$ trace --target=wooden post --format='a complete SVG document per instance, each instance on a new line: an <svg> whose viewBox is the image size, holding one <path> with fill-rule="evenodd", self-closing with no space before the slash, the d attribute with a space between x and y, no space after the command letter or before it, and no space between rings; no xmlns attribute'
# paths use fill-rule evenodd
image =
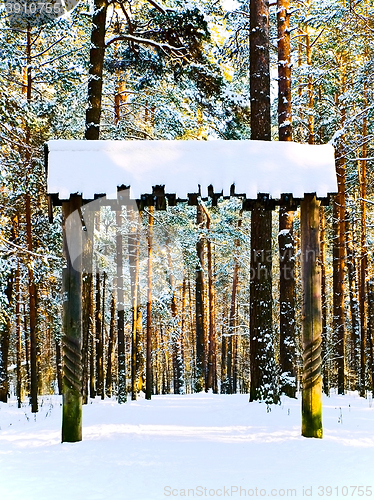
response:
<svg viewBox="0 0 374 500"><path fill-rule="evenodd" d="M279 250L279 294L280 312L279 316L280 348L279 359L281 371L281 392L292 398L296 398L296 381L295 358L296 338L295 323L295 242L293 232L293 224L294 214L285 207L280 207L279 212L279 232L278 236Z"/></svg>
<svg viewBox="0 0 374 500"><path fill-rule="evenodd" d="M81 196L71 195L70 200L62 203L64 250L67 266L63 271L63 292L64 302L63 313L64 317L63 326L64 333L63 340L63 405L62 428L62 442L76 442L82 440L82 396L81 392L82 384L81 348L82 340L82 278L80 261L83 256L79 255L72 263L67 246L66 220L75 210L79 210L82 204ZM74 236L76 248L81 248L82 228L81 217L75 217L69 225L69 229Z"/></svg>
<svg viewBox="0 0 374 500"><path fill-rule="evenodd" d="M319 209L320 203L314 195L306 194L301 203L301 233L303 300L302 331L303 339L303 376L302 399L302 436L307 437L323 438L322 422L322 391L321 362L322 322L321 293L321 275L319 229Z"/></svg>
<svg viewBox="0 0 374 500"><path fill-rule="evenodd" d="M106 388L106 394L110 399L112 392L112 375L113 357L114 339L115 331L116 307L114 293L112 293L111 296L110 319L109 338L107 354L107 361L106 380L105 384Z"/></svg>

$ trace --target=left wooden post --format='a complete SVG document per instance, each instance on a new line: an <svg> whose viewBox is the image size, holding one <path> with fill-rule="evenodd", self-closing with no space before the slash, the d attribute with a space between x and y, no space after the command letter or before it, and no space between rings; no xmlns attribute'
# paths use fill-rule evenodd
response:
<svg viewBox="0 0 374 500"><path fill-rule="evenodd" d="M74 249L82 249L82 222L80 214L80 209L82 205L82 198L78 195L71 195L69 201L62 202L63 226L63 242L66 266L63 270L63 404L62 427L62 442L77 442L82 440L82 356L81 352L82 340L82 270L81 262L82 256L81 252L73 257L69 254L67 242L67 229L69 233L69 240L74 239ZM69 219L69 228L66 227L67 218L76 211L78 215Z"/></svg>

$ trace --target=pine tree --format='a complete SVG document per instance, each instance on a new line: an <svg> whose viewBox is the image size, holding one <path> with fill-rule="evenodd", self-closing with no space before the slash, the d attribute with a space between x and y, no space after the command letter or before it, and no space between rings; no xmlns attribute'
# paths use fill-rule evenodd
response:
<svg viewBox="0 0 374 500"><path fill-rule="evenodd" d="M271 210L267 210L257 202L251 213L251 310L250 324L251 332L251 378L250 401L261 400L276 402L278 398L273 344L272 311L272 215ZM251 139L270 141L271 137L270 94L269 39L269 21L268 2L261 0L250 3L251 26L250 35L250 81L251 103Z"/></svg>

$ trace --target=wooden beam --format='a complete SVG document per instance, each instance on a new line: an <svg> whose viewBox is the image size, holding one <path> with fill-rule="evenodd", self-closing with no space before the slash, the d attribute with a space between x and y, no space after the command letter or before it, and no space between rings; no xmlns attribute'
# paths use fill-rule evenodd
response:
<svg viewBox="0 0 374 500"><path fill-rule="evenodd" d="M234 183L230 188L230 196L224 196L222 191L219 193L215 193L212 185L208 186L208 197L202 198L205 202L212 198L212 206L216 206L219 199L227 200L234 196L243 200L243 210L250 211L260 202L266 209L275 210L276 206L282 206L295 212L300 204L300 198L294 198L292 193L282 193L280 198L271 198L268 193L258 193L257 198L246 198L246 193L236 193ZM113 199L108 199L102 200L102 206L110 206L114 211L118 210L117 205L121 206L125 206L136 202L140 209L146 206L155 206L156 201L162 211L166 209L165 197L168 201L167 206L175 206L179 203L185 203L187 200L189 206L197 206L197 199L202 193L189 193L187 198L178 198L175 193L162 193L159 190L155 196L154 188L152 194L142 194L139 200L130 199L129 192L129 186L122 185L118 190L127 190L124 195L119 196L117 200ZM52 217L52 211L53 207L61 206L65 199L60 199L58 193L48 194L49 200L49 212L50 222L53 222ZM321 206L330 206L333 193L328 193L328 197L317 197L317 200L321 201ZM102 198L107 195L100 193L94 195L94 200ZM89 204L93 199L83 199L83 205ZM157 189L163 186L155 186ZM159 197L158 202L155 198Z"/></svg>
<svg viewBox="0 0 374 500"><path fill-rule="evenodd" d="M321 354L322 330L321 283L320 249L319 226L319 212L320 202L316 199L315 194L306 194L301 203L301 237L302 267L303 301L302 327L303 347L303 375L302 398L302 436L307 437L323 438L322 420L322 384L321 369L322 361Z"/></svg>
<svg viewBox="0 0 374 500"><path fill-rule="evenodd" d="M66 266L63 270L63 295L64 299L63 308L63 394L62 437L62 442L76 442L82 440L82 371L81 356L82 334L82 295L81 254L75 261L71 262L67 245L66 231L72 231L76 239L75 244L81 245L82 231L82 226L77 227L73 225L80 223L80 219L76 219L67 227L66 220L75 210L79 210L82 205L82 198L78 195L71 195L70 200L62 203L64 252L66 259Z"/></svg>

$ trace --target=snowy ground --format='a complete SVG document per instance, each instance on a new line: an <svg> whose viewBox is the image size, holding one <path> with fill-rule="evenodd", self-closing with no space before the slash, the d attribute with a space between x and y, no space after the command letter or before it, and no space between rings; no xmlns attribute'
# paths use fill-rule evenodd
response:
<svg viewBox="0 0 374 500"><path fill-rule="evenodd" d="M73 444L60 444L61 407L59 397L45 397L41 408L35 419L28 406L18 409L16 403L0 404L0 500L154 500L170 498L238 498L259 497L328 498L360 498L374 497L374 406L371 401L360 398L356 395L330 397L324 399L324 440L307 439L300 437L300 401L285 398L280 406L272 406L269 413L265 404L249 403L246 395L230 396L206 394L180 396L156 396L151 401L141 400L120 405L111 400L95 401L84 408L83 442Z"/></svg>

